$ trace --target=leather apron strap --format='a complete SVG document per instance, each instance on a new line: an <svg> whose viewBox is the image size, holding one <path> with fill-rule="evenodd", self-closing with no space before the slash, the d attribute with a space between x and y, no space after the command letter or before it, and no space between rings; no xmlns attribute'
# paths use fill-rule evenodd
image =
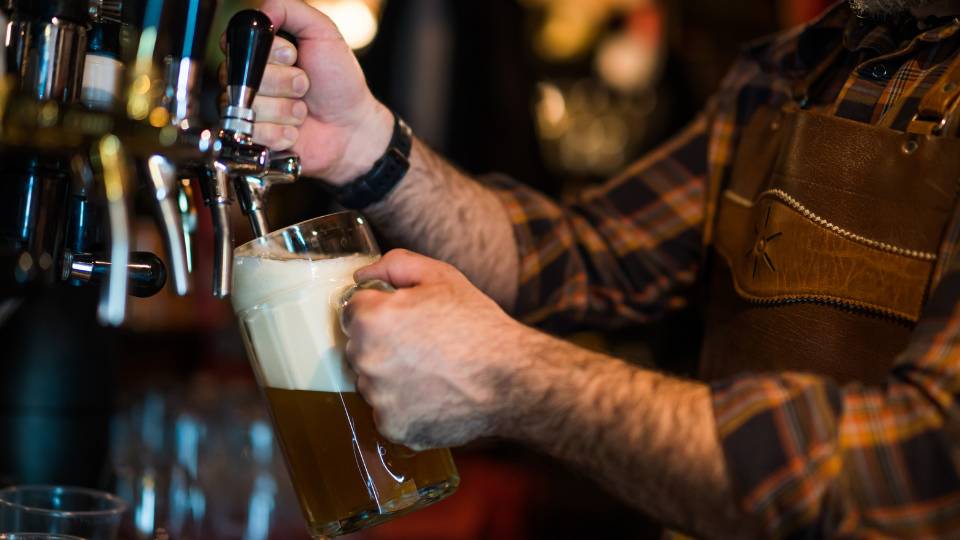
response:
<svg viewBox="0 0 960 540"><path fill-rule="evenodd" d="M924 95L919 105L916 113L906 128L907 133L919 135L936 136L942 135L950 117L956 110L960 100L960 54L958 54L933 86ZM900 116L903 108L924 82L924 78L920 77L907 88L898 102L885 113L878 126L891 129L893 124Z"/></svg>
<svg viewBox="0 0 960 540"><path fill-rule="evenodd" d="M765 124L769 126L771 132L779 132L780 122L785 111L803 109L809 105L811 90L835 64L842 56L845 49L841 41L809 74L790 85L791 102L777 111L773 111L768 108L761 108L758 113L765 115L763 119L753 118L749 124L754 128L747 126L741 135L741 139L756 136L764 137L768 144L768 151L771 163L779 148L779 138L770 136L762 127L757 128L757 124ZM710 174L707 183L707 196L705 208L705 224L703 236L703 245L707 246L713 243L717 225L716 221L725 175L721 174ZM731 171L731 174L736 175L737 171ZM759 134L751 133L760 130Z"/></svg>
<svg viewBox="0 0 960 540"><path fill-rule="evenodd" d="M950 112L954 110L960 97L960 54L958 56L941 78L922 99L916 114L907 128L907 132L926 135L938 135L942 134Z"/></svg>

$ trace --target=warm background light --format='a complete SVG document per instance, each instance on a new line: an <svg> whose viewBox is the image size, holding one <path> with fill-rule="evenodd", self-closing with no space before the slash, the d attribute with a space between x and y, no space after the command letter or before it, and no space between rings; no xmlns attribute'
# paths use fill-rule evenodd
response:
<svg viewBox="0 0 960 540"><path fill-rule="evenodd" d="M338 27L345 40L351 48L355 50L364 48L372 42L378 31L378 21L377 16L379 12L381 2L377 0L309 0L308 3L321 11L331 18Z"/></svg>

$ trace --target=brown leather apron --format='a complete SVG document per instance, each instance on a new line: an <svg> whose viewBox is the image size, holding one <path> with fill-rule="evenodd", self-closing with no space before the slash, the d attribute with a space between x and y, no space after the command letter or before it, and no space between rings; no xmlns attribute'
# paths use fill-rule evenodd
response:
<svg viewBox="0 0 960 540"><path fill-rule="evenodd" d="M708 381L748 371L801 371L829 376L841 382L880 382L906 345L935 279L937 256L946 226L953 214L960 182L960 139L942 135L954 114L960 86L960 64L958 60L937 84L905 134L882 124L873 126L790 105L781 109L765 108L758 110L742 133L728 186L711 186L714 221L708 240L712 255L707 269L708 293L705 340L701 358L701 375ZM797 96L804 95L808 84L798 85ZM898 110L890 110L885 118L894 118Z"/></svg>

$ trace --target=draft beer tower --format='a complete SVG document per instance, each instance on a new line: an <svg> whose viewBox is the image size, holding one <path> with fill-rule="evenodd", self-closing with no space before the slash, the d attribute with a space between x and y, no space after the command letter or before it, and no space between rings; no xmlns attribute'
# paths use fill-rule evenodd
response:
<svg viewBox="0 0 960 540"><path fill-rule="evenodd" d="M290 154L274 154L251 140L255 118L252 105L265 69L275 31L268 17L258 11L246 10L233 17L227 30L228 100L219 126L205 126L197 119L203 56L217 0L4 0L0 6L6 19L5 77L0 82L0 328L14 312L37 298L64 298L52 315L29 321L28 326L55 328L95 318L102 326L120 326L127 316L127 295L150 297L169 285L178 296L193 292L195 258L205 257L214 261L213 294L220 299L229 296L233 243L228 211L235 198L258 236L268 232L265 205L270 186L299 178L300 159ZM20 381L32 378L33 358L6 352L0 368L18 375L0 383L0 430L24 430L16 415L29 416L36 396L21 396ZM164 253L133 252L132 234L137 208L150 213L163 240ZM197 216L193 193L200 192L215 234L213 245L198 245L194 236ZM57 393L57 410L69 411L85 390L83 377ZM76 302L76 288L99 290L90 303ZM17 479L17 471L0 471L0 481L47 480L43 477ZM63 367L78 360L62 354L57 360Z"/></svg>

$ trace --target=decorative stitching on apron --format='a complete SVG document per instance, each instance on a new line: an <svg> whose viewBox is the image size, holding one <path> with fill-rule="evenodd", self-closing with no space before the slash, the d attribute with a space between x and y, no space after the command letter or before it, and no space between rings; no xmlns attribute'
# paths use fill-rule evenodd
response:
<svg viewBox="0 0 960 540"><path fill-rule="evenodd" d="M756 296L746 292L735 281L734 286L736 291L743 299L754 304L767 305L780 305L800 303L812 303L832 306L856 311L856 310L909 323L916 323L918 319L912 315L866 302L846 299L828 295L808 294L787 295L777 298L768 298Z"/></svg>
<svg viewBox="0 0 960 540"><path fill-rule="evenodd" d="M908 249L865 237L845 229L821 217L807 208L803 204L787 193L779 189L771 189L760 194L758 200L766 196L772 196L780 200L811 221L845 238L879 250L899 255L926 261L937 261L937 254L929 252ZM726 189L724 196L740 206L753 207L754 203L749 201L746 197Z"/></svg>

